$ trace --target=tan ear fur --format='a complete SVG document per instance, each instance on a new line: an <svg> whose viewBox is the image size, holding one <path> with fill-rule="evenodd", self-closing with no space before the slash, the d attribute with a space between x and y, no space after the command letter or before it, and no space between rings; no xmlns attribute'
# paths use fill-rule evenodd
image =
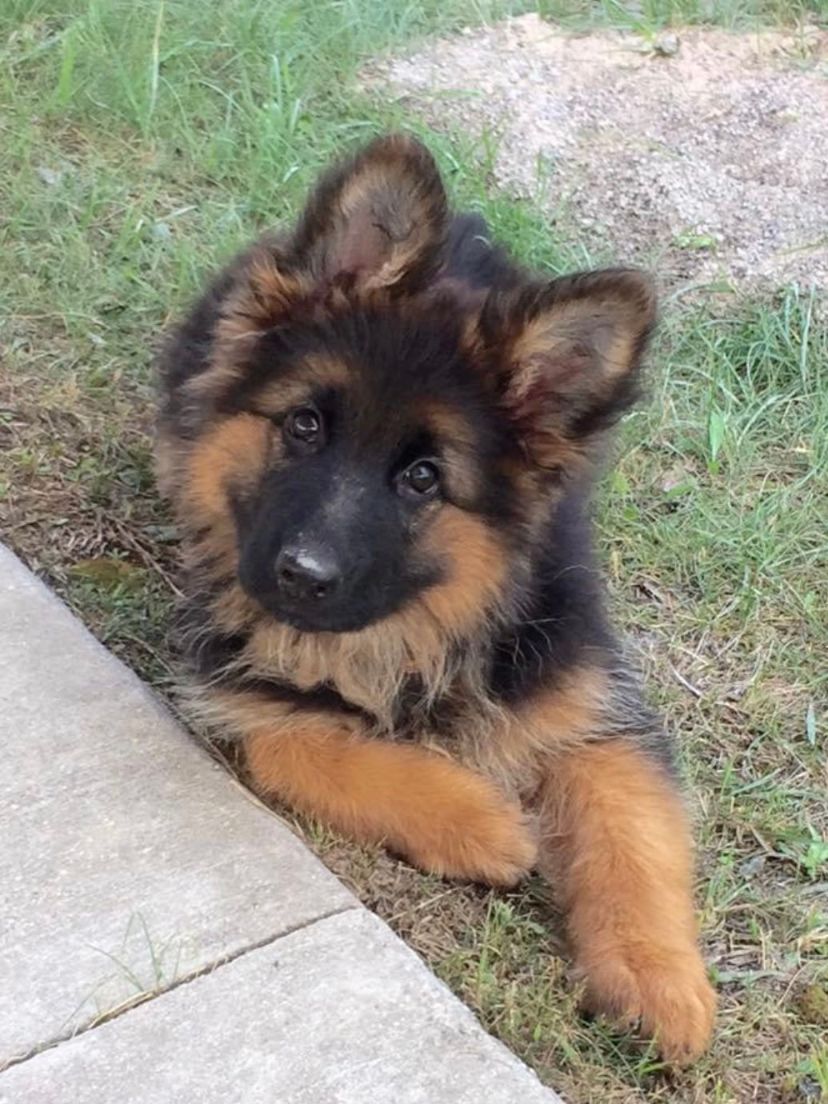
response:
<svg viewBox="0 0 828 1104"><path fill-rule="evenodd" d="M634 398L636 372L655 318L655 296L650 280L636 270L611 270L569 276L546 285L529 285L505 297L495 295L484 307L478 325L504 409L523 439L534 460L542 467L566 466L574 452L582 452L584 443L616 419Z"/></svg>

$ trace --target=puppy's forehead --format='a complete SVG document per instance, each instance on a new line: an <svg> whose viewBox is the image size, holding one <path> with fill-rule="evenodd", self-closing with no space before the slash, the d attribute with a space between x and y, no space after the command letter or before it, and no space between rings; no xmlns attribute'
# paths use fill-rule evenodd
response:
<svg viewBox="0 0 828 1104"><path fill-rule="evenodd" d="M473 448L476 436L461 378L445 371L445 364L426 366L400 362L374 361L369 352L358 354L316 350L303 353L272 372L261 376L250 397L252 411L273 418L278 418L297 406L313 403L328 407L346 420L349 430L356 438L380 448L391 447L413 436L427 436L437 443L456 448Z"/></svg>
<svg viewBox="0 0 828 1104"><path fill-rule="evenodd" d="M440 450L475 449L477 434L471 411L463 401L463 393L446 385L446 381L418 375L376 376L369 370L352 372L348 382L340 391L342 407L354 431L363 440L376 442L390 448L417 439L422 443L428 442Z"/></svg>

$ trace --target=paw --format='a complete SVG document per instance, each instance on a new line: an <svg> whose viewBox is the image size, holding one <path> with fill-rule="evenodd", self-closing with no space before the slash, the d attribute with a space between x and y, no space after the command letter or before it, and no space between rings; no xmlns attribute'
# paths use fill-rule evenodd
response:
<svg viewBox="0 0 828 1104"><path fill-rule="evenodd" d="M443 876L479 882L500 887L513 887L529 874L535 863L537 852L536 832L519 806L502 801L485 808L477 807L463 814L461 809L451 824L443 825L444 831L430 840L423 840L408 848L408 857L418 867Z"/></svg>
<svg viewBox="0 0 828 1104"><path fill-rule="evenodd" d="M716 1008L716 996L707 978L703 961L694 947L680 952L639 950L601 959L583 969L588 983L584 1004L589 1012L605 1016L624 1029L639 1029L648 1038L653 1039L660 1054L667 1061L678 1066L689 1064L705 1052L712 1034Z"/></svg>

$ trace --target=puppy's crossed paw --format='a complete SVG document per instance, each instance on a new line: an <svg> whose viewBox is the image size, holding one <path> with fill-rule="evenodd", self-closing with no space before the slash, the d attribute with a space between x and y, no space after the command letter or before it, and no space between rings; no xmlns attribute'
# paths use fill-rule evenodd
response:
<svg viewBox="0 0 828 1104"><path fill-rule="evenodd" d="M536 828L525 816L519 806L500 801L482 805L466 811L456 810L457 814L448 824L444 823L431 839L423 839L407 849L409 858L419 867L441 875L505 887L514 886L528 875L534 865L537 852Z"/></svg>

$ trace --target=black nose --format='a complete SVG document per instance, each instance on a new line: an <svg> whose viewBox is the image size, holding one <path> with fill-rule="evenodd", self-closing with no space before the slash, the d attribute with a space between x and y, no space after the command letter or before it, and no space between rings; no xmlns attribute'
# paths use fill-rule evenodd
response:
<svg viewBox="0 0 828 1104"><path fill-rule="evenodd" d="M277 557L275 567L277 585L281 593L287 598L307 600L321 600L330 597L337 588L341 580L339 567L333 554L330 550L319 548L289 547L282 550Z"/></svg>

